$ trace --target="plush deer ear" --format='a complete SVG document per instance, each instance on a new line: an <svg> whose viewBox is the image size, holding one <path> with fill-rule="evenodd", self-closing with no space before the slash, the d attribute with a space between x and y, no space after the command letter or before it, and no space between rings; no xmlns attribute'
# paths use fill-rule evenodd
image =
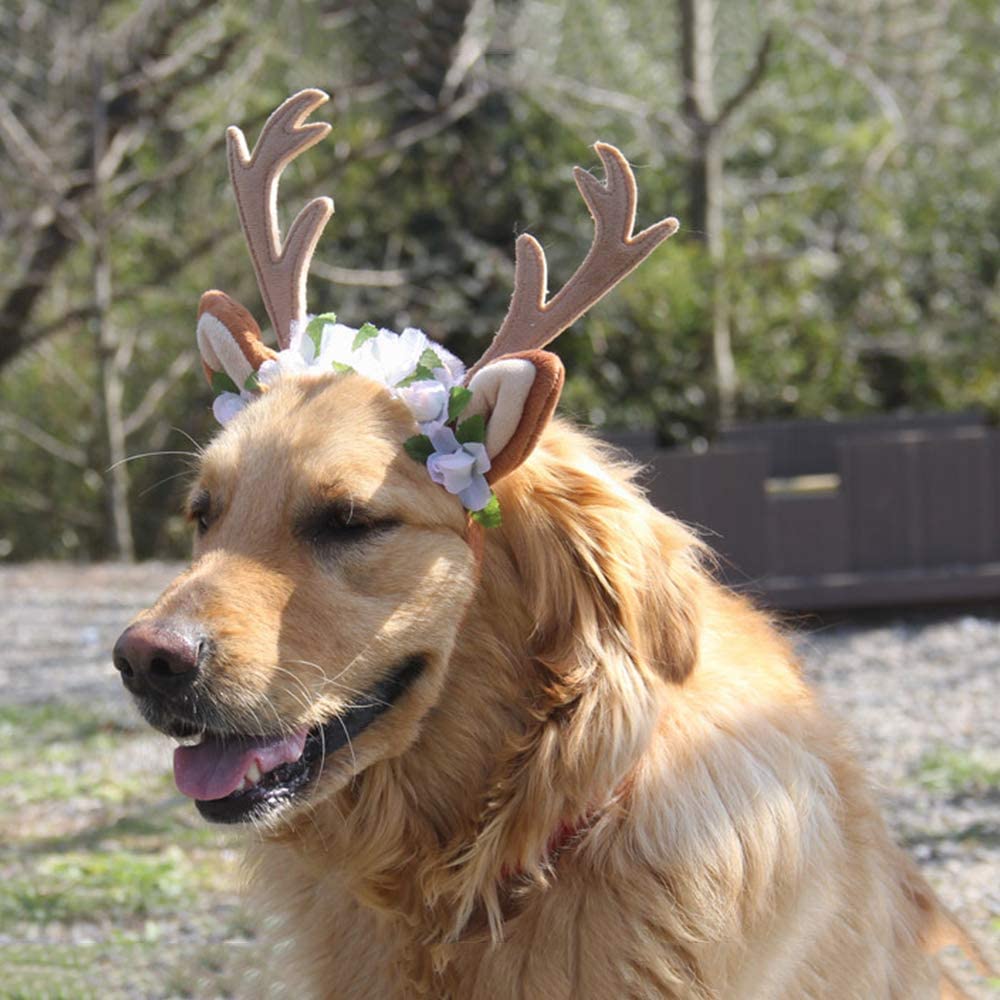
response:
<svg viewBox="0 0 1000 1000"><path fill-rule="evenodd" d="M202 295L198 310L197 340L207 380L212 383L213 373L225 372L240 390L244 387L249 376L260 368L262 362L276 357L276 352L263 343L259 326L246 309L221 291L211 290Z"/></svg>
<svg viewBox="0 0 1000 1000"><path fill-rule="evenodd" d="M533 451L558 402L565 375L562 363L556 355L542 350L531 350L505 355L479 369L467 384L473 395L464 413L469 416L482 414L486 424L485 446L492 466L486 475L488 482L495 483L521 465Z"/></svg>

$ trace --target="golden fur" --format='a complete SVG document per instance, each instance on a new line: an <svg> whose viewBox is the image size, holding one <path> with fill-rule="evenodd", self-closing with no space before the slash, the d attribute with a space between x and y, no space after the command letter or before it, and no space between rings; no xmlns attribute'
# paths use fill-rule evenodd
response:
<svg viewBox="0 0 1000 1000"><path fill-rule="evenodd" d="M384 1000L425 997L461 1000L604 1000L634 998L871 1000L939 996L939 971L926 953L945 921L918 871L890 841L843 730L820 711L783 636L765 616L712 580L702 545L684 526L650 507L632 481L632 470L564 423L552 424L528 462L497 485L505 523L486 533L480 563L462 509L400 446L413 429L404 407L356 375L281 382L230 425L206 451L196 490L209 490L213 509L194 564L145 615L196 614L217 640L210 678L221 710L236 732L316 724L356 701L394 662L420 652L428 668L410 691L351 745L333 753L306 801L255 830L251 855L256 910L289 942L274 963L280 996ZM319 552L293 528L303 506L336 496L398 526L363 541ZM569 820L577 833L550 854L552 833Z"/></svg>

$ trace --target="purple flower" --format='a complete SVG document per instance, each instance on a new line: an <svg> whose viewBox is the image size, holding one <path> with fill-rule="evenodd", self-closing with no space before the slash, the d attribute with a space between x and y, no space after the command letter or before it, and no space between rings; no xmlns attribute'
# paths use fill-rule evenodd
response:
<svg viewBox="0 0 1000 1000"><path fill-rule="evenodd" d="M451 429L445 425L432 430L428 435L435 449L426 462L431 479L445 488L449 492L458 496L467 510L477 511L485 507L490 500L492 494L484 475L489 470L491 463L484 445L478 442L460 443Z"/></svg>
<svg viewBox="0 0 1000 1000"><path fill-rule="evenodd" d="M222 392L213 400L213 414L220 425L224 426L246 407L248 401L238 394L230 392Z"/></svg>

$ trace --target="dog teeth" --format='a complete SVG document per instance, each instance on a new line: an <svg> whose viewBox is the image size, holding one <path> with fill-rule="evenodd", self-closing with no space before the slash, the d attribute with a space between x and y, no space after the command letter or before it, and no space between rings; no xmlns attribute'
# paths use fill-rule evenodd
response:
<svg viewBox="0 0 1000 1000"><path fill-rule="evenodd" d="M262 776L257 762L255 759L248 770L244 778L244 785L247 787L251 787L257 784L260 780Z"/></svg>

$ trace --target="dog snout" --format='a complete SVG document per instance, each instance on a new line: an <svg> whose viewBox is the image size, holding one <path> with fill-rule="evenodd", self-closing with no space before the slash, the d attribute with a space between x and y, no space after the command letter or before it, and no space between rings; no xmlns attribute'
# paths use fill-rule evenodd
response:
<svg viewBox="0 0 1000 1000"><path fill-rule="evenodd" d="M153 621L134 624L125 630L116 642L113 652L113 664L121 675L125 688L138 697L174 696L183 694L190 688L197 677L208 648L208 638L191 623L175 621Z"/></svg>

